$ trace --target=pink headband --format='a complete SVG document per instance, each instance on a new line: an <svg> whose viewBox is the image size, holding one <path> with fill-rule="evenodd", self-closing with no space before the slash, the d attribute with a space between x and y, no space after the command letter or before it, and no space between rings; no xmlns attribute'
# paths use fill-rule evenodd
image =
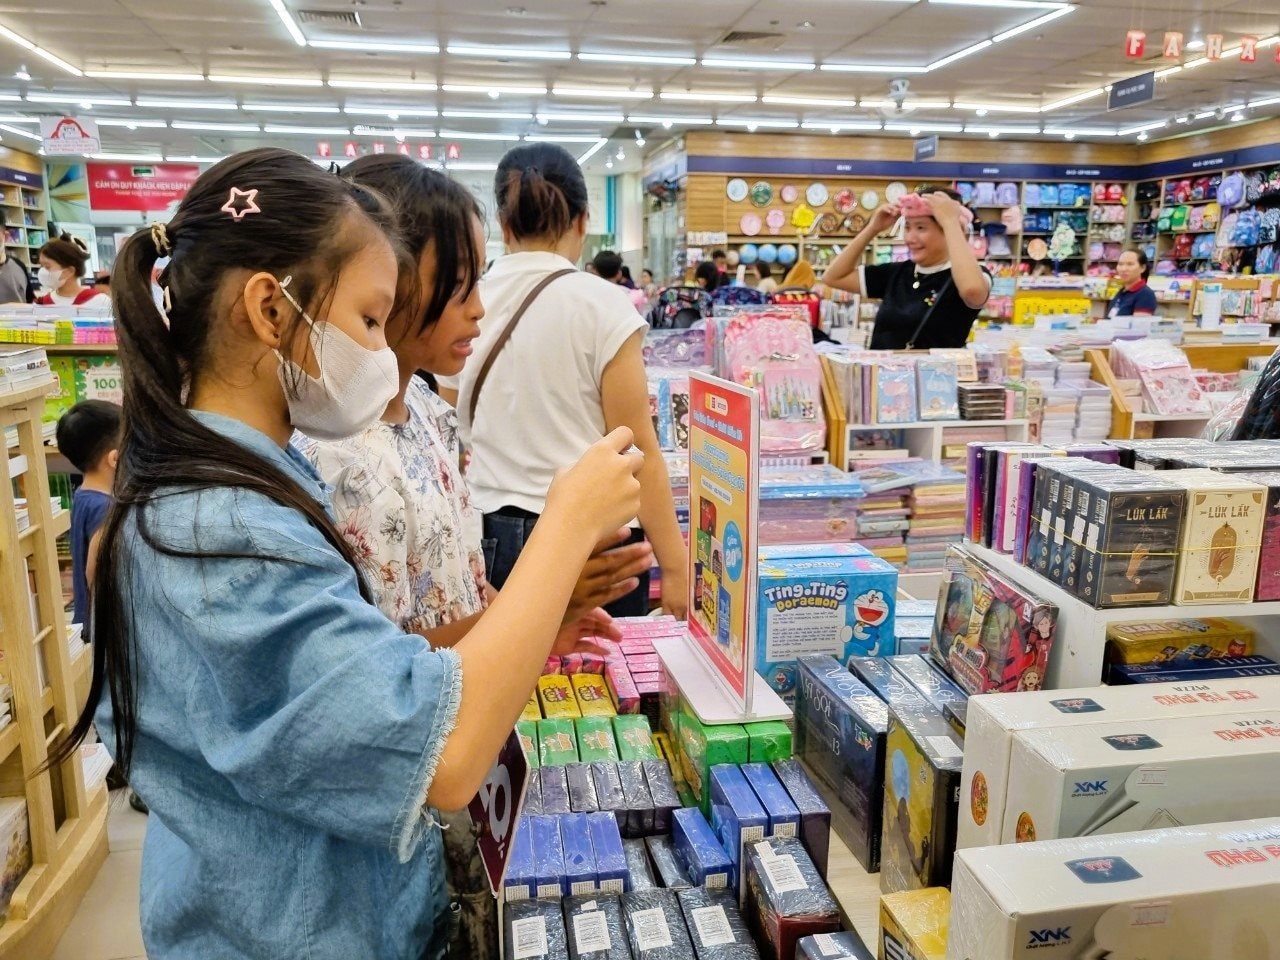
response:
<svg viewBox="0 0 1280 960"><path fill-rule="evenodd" d="M908 218L933 216L932 209L925 197L917 194L908 194L900 199L898 204L904 217ZM974 218L973 212L968 208L962 206L959 218L962 226L967 227L972 225Z"/></svg>

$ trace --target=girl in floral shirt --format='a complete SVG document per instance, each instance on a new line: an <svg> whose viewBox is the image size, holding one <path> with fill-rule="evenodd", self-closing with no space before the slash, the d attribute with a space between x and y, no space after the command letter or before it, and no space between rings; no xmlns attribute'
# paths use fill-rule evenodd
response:
<svg viewBox="0 0 1280 960"><path fill-rule="evenodd" d="M330 443L303 438L298 444L333 490L332 499L340 531L363 565L380 609L404 630L423 634L436 648L455 645L477 621L491 598L481 540L481 517L473 507L462 469L455 409L431 392L417 374L456 375L470 357L484 311L476 287L485 259L481 212L471 192L445 175L398 155L371 155L346 166L343 176L386 197L397 216L400 238L414 262L402 266L395 309L385 331L399 363L401 388L378 422L354 438ZM443 814L449 891L459 921L454 956L497 959L496 914L468 816ZM575 591L555 653L578 650L583 637L610 635L609 617L597 608L631 591L653 559L646 544L608 549L609 543L589 563Z"/></svg>

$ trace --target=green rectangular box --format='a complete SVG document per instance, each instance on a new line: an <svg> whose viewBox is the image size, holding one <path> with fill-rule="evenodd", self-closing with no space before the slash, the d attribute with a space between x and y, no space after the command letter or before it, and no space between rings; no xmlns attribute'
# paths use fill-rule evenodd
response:
<svg viewBox="0 0 1280 960"><path fill-rule="evenodd" d="M516 732L519 737L530 768L535 769L540 767L537 724L530 721L519 721L516 725Z"/></svg>
<svg viewBox="0 0 1280 960"><path fill-rule="evenodd" d="M680 740L678 748L683 776L695 795L704 813L709 815L709 775L711 767L723 764L740 765L749 762L749 738L743 726L736 724L708 726L701 723L691 709L682 712L680 723Z"/></svg>
<svg viewBox="0 0 1280 960"><path fill-rule="evenodd" d="M792 733L785 723L780 721L764 721L744 725L749 741L749 763L771 763L775 761L790 759L793 755Z"/></svg>
<svg viewBox="0 0 1280 960"><path fill-rule="evenodd" d="M581 718L575 721L579 759L582 763L597 762L618 762L620 758L618 746L610 717L592 716Z"/></svg>
<svg viewBox="0 0 1280 960"><path fill-rule="evenodd" d="M571 719L564 718L538 721L537 727L540 764L544 766L560 766L570 763L578 762L578 758L574 725Z"/></svg>
<svg viewBox="0 0 1280 960"><path fill-rule="evenodd" d="M620 715L613 718L614 730L621 761L640 761L659 758L652 742L652 731L645 715Z"/></svg>

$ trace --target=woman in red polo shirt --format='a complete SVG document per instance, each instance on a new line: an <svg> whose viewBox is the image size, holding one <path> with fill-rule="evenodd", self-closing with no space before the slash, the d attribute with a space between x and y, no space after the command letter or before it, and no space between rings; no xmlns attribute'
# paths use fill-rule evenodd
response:
<svg viewBox="0 0 1280 960"><path fill-rule="evenodd" d="M1107 317L1142 315L1153 315L1157 312L1158 304L1155 292L1146 284L1150 272L1149 259L1143 251L1129 250L1122 254L1117 264L1115 274L1122 287L1107 307Z"/></svg>
<svg viewBox="0 0 1280 960"><path fill-rule="evenodd" d="M59 238L49 241L40 248L38 256L39 261L38 280L43 293L36 301L37 305L78 306L94 303L107 303L110 299L100 292L83 286L80 281L89 258L89 253L83 242L64 232Z"/></svg>

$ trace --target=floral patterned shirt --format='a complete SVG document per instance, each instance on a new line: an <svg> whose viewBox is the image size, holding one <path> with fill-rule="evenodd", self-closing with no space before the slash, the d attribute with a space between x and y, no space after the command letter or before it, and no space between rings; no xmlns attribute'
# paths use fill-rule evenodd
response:
<svg viewBox="0 0 1280 960"><path fill-rule="evenodd" d="M459 444L456 411L414 377L404 397L410 416L404 425L379 421L354 438L328 443L300 437L299 446L333 490L332 501L339 529L364 565L380 609L406 632L420 632L469 617L485 609L487 584L480 540L480 523L459 465Z"/></svg>

